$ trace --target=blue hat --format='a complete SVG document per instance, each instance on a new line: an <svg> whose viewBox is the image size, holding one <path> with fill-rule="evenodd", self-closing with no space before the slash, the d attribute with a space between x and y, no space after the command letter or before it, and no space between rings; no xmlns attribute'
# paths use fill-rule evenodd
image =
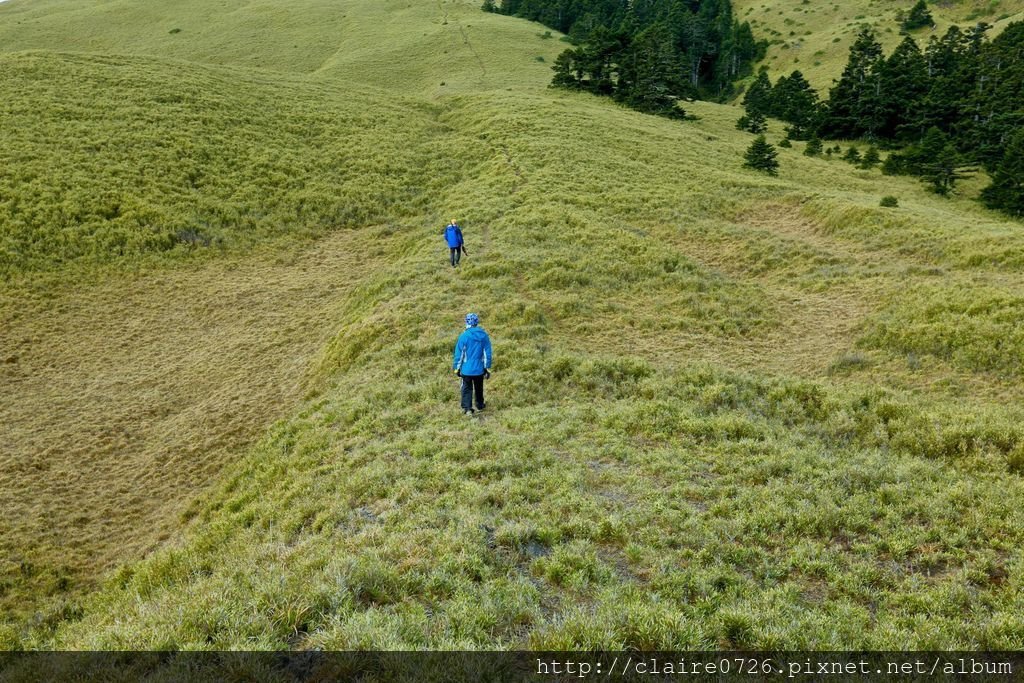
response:
<svg viewBox="0 0 1024 683"><path fill-rule="evenodd" d="M470 313L465 316L465 322L467 327L477 326L479 323L479 316L474 313Z"/></svg>

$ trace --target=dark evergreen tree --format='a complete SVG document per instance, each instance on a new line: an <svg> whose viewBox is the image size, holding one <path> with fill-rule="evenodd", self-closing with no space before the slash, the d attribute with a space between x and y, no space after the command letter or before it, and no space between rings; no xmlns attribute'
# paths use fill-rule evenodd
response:
<svg viewBox="0 0 1024 683"><path fill-rule="evenodd" d="M883 165L883 173L890 175L912 175L923 176L926 172L929 165L942 154L943 150L951 143L948 135L938 128L933 126L927 132L920 142L910 145L901 152L890 154Z"/></svg>
<svg viewBox="0 0 1024 683"><path fill-rule="evenodd" d="M843 160L855 165L860 163L862 159L859 150L855 147L851 146L843 156Z"/></svg>
<svg viewBox="0 0 1024 683"><path fill-rule="evenodd" d="M882 165L882 173L885 175L912 175L908 166L906 158L902 153L891 153L885 160Z"/></svg>
<svg viewBox="0 0 1024 683"><path fill-rule="evenodd" d="M902 22L902 28L907 31L914 30L928 26L934 26L934 21L925 1L926 0L918 0Z"/></svg>
<svg viewBox="0 0 1024 683"><path fill-rule="evenodd" d="M957 181L968 176L960 171L963 161L952 142L947 142L934 157L925 162L922 175L923 179L931 184L934 191L943 196L948 195Z"/></svg>
<svg viewBox="0 0 1024 683"><path fill-rule="evenodd" d="M922 98L914 111L918 115L913 127L919 136L933 126L949 133L953 130L958 120L962 118L967 101L972 98L977 80L978 61L973 52L973 37L952 25L941 39L932 37L924 53L929 85L928 93Z"/></svg>
<svg viewBox="0 0 1024 683"><path fill-rule="evenodd" d="M970 149L973 157L993 173L1005 157L1003 153L1017 131L1024 127L1024 22L1016 22L1006 27L1002 33L989 43L983 45L978 56L978 73L976 85L972 90L971 99L960 120L957 129L961 149Z"/></svg>
<svg viewBox="0 0 1024 683"><path fill-rule="evenodd" d="M756 112L766 115L770 114L772 102L772 85L770 80L767 75L766 71L762 70L749 88L745 96L742 104L748 114Z"/></svg>
<svg viewBox="0 0 1024 683"><path fill-rule="evenodd" d="M579 51L570 49L564 51L556 58L555 63L552 68L556 72L552 82L553 86L563 87L577 89L582 88L582 82L583 76L581 69L583 61L580 57Z"/></svg>
<svg viewBox="0 0 1024 683"><path fill-rule="evenodd" d="M950 136L935 126L928 130L920 143L910 148L907 155L912 164L912 170L916 173L923 173L926 166L939 157L942 152L950 145Z"/></svg>
<svg viewBox="0 0 1024 683"><path fill-rule="evenodd" d="M809 138L817 128L820 120L820 106L817 94L800 71L795 69L789 77L781 76L772 89L769 100L770 106L767 114L793 124L786 130L790 139L803 140Z"/></svg>
<svg viewBox="0 0 1024 683"><path fill-rule="evenodd" d="M482 10L486 12L497 12L498 8L493 0L484 0L482 6Z"/></svg>
<svg viewBox="0 0 1024 683"><path fill-rule="evenodd" d="M730 0L500 0L497 11L538 21L566 33L574 44L567 57L556 63L555 85L580 88L598 94L611 95L631 106L647 111L677 115L676 108L668 103L678 97L698 96L724 98L730 93L733 81L751 72L753 62L764 54L765 44L755 40L749 24L735 21Z"/></svg>
<svg viewBox="0 0 1024 683"><path fill-rule="evenodd" d="M614 93L618 72L618 63L628 48L629 38L626 34L600 26L592 32L582 51L583 62L582 69L588 76L586 83L587 89L598 94L609 95Z"/></svg>
<svg viewBox="0 0 1024 683"><path fill-rule="evenodd" d="M765 172L771 175L777 175L777 170L779 165L777 159L778 152L771 144L767 142L764 135L759 135L753 142L746 152L744 166Z"/></svg>
<svg viewBox="0 0 1024 683"><path fill-rule="evenodd" d="M860 162L860 167L864 169L871 169L880 164L881 162L881 158L878 150L874 145L868 148Z"/></svg>
<svg viewBox="0 0 1024 683"><path fill-rule="evenodd" d="M809 156L817 156L821 154L823 148L822 141L816 137L812 137L807 143L804 151L804 155Z"/></svg>
<svg viewBox="0 0 1024 683"><path fill-rule="evenodd" d="M1024 128L1021 128L1012 136L1001 161L994 171L991 184L982 191L982 199L988 207L1003 211L1019 218L1024 217Z"/></svg>
<svg viewBox="0 0 1024 683"><path fill-rule="evenodd" d="M928 92L929 86L926 61L922 52L913 38L907 36L879 68L879 85L880 125L877 133L879 137L888 139L901 138L915 138L920 136L921 131L915 129L921 118L917 110L921 101Z"/></svg>
<svg viewBox="0 0 1024 683"><path fill-rule="evenodd" d="M685 113L677 104L680 94L684 90L679 77L681 72L678 55L673 46L673 37L665 25L656 23L639 33L622 56L615 93L617 99L641 111L682 119Z"/></svg>
<svg viewBox="0 0 1024 683"><path fill-rule="evenodd" d="M786 148L791 148L792 144L791 140L787 137L781 140L778 144L779 147Z"/></svg>
<svg viewBox="0 0 1024 683"><path fill-rule="evenodd" d="M755 113L742 115L738 120L736 125L737 129L742 130L756 134L760 134L767 131L767 124L765 116L759 112L753 112Z"/></svg>
<svg viewBox="0 0 1024 683"><path fill-rule="evenodd" d="M856 138L866 135L870 137L876 135L882 124L882 112L879 88L879 71L882 60L882 48L870 27L864 27L860 32L850 51L848 62L838 82L831 90L823 125L824 135L840 138Z"/></svg>

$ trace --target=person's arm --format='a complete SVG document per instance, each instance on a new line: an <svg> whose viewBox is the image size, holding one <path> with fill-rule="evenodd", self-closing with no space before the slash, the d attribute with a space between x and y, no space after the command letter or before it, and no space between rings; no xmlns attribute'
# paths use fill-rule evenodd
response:
<svg viewBox="0 0 1024 683"><path fill-rule="evenodd" d="M484 364L485 370L490 370L492 362L492 351L491 342L489 336L486 336L484 342Z"/></svg>
<svg viewBox="0 0 1024 683"><path fill-rule="evenodd" d="M465 343L461 335L460 335L455 346L453 357L453 370L459 372L464 361L465 357Z"/></svg>

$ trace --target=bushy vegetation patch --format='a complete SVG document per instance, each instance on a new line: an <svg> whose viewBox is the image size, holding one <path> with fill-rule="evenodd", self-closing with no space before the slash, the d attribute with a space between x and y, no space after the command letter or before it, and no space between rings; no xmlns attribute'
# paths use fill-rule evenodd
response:
<svg viewBox="0 0 1024 683"><path fill-rule="evenodd" d="M490 645L548 648L809 647L872 647L898 640L914 647L1018 647L1019 594L1006 579L1016 559L1022 521L1012 499L1021 482L989 455L1009 445L973 427L937 441L974 444L967 448L914 445L937 425L905 396L884 393L845 395L813 383L761 380L700 365L665 374L641 360L518 352L508 358L501 382L492 384L494 413L481 421L447 417L448 380L372 367L356 372L293 419L278 425L199 510L200 530L187 545L120 572L83 621L63 628L57 643L88 648L202 647L469 648ZM397 390L349 391L366 378L384 375ZM1020 430L1005 422L1005 437L1020 446ZM991 472L981 479L962 467L968 461ZM915 616L927 609L928 628Z"/></svg>
<svg viewBox="0 0 1024 683"><path fill-rule="evenodd" d="M864 345L896 352L932 355L968 368L1018 375L1024 372L1024 334L1020 322L1024 313L1024 299L1006 292L983 286L939 288L924 288L902 293L899 301L873 321L862 340Z"/></svg>
<svg viewBox="0 0 1024 683"><path fill-rule="evenodd" d="M274 86L236 72L197 67L184 71L176 64L153 60L31 53L0 56L0 97L4 102L5 142L0 163L0 273L53 268L75 261L102 262L163 252L181 253L205 248L247 246L283 235L313 237L335 230L357 228L394 215L393 206L416 210L418 146L407 141L431 137L423 131L427 119L414 110L362 93L355 97L289 83Z"/></svg>

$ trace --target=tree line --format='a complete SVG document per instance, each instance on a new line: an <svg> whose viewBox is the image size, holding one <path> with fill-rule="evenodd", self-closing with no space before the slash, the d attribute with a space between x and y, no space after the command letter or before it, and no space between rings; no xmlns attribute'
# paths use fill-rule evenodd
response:
<svg viewBox="0 0 1024 683"><path fill-rule="evenodd" d="M863 27L851 48L848 63L824 102L799 70L773 83L762 69L742 100L747 112L738 126L755 133L763 133L767 116L787 121L787 140L809 140L811 150L821 148L820 139L863 139L875 146L894 149L883 165L884 173L922 176L938 192L946 195L967 172L983 166L994 180L982 197L989 206L1024 217L1024 22L1014 22L994 39L988 39L989 26L983 22L965 30L953 25L943 36L933 35L922 48L910 34L887 56L871 27ZM768 43L756 40L748 23L735 20L730 0L484 0L484 10L531 19L567 34L572 45L555 59L553 85L608 96L641 111L673 117L686 115L678 101L685 98L725 99L734 93L734 82L752 73L754 63L763 57ZM924 0L918 0L909 12L900 16L903 30L935 25Z"/></svg>
<svg viewBox="0 0 1024 683"><path fill-rule="evenodd" d="M764 56L765 44L755 40L749 24L734 19L730 0L485 0L483 9L534 20L567 34L575 46L564 51L555 61L553 85L610 96L627 105L645 112L677 117L685 115L678 103L681 98L722 99L733 93L733 82L752 73L754 62Z"/></svg>
<svg viewBox="0 0 1024 683"><path fill-rule="evenodd" d="M931 182L935 190L945 195L971 167L984 166L994 181L982 194L987 205L1021 217L1024 211L1024 22L1014 22L993 40L988 38L989 25L982 23L965 30L952 25L943 36L932 36L923 49L910 34L887 56L872 29L863 27L852 46L846 67L823 103L799 70L780 78L774 85L762 71L744 95L745 117L740 127L758 126L759 117L770 116L789 122L788 137L795 139L861 139L900 150L890 154L883 167L884 173L920 176Z"/></svg>

